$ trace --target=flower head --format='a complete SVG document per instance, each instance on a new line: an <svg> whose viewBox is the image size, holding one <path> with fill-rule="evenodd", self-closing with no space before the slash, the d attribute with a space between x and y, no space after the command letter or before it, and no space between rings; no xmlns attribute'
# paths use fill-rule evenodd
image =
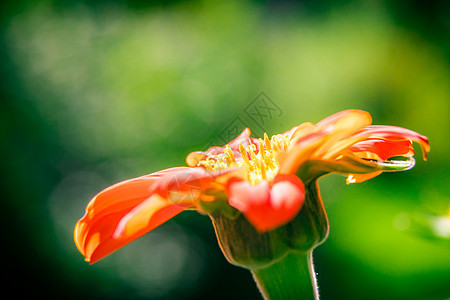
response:
<svg viewBox="0 0 450 300"><path fill-rule="evenodd" d="M200 151L189 154L186 159L188 167L171 168L115 184L96 195L87 206L85 215L78 222L75 228L75 243L88 262L94 262L155 228L189 207L210 215L218 210L231 219L242 213L248 221L260 233L271 231L292 221L305 203L305 186L326 174L334 172L346 175L348 184L373 178L385 171L405 170L414 166L412 141L420 144L425 160L430 148L426 137L407 129L393 126L371 126L371 117L369 113L357 110L346 110L333 115L316 124L304 123L284 133L258 139L250 137L250 129L246 129L234 140L222 147L212 147L204 152Z"/></svg>

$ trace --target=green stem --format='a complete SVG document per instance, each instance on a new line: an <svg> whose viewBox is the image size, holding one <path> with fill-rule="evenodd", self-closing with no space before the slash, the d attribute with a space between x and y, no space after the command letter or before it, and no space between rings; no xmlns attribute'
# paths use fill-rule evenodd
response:
<svg viewBox="0 0 450 300"><path fill-rule="evenodd" d="M319 300L318 291L312 260L312 251L307 252L292 252L285 256L280 260L266 267L251 271L261 292L266 300L298 299L303 300Z"/></svg>

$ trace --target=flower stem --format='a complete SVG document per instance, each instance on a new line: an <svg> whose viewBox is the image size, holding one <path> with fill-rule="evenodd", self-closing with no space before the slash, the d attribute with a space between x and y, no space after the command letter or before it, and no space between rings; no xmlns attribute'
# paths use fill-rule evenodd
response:
<svg viewBox="0 0 450 300"><path fill-rule="evenodd" d="M312 260L312 251L308 252L291 252L278 261L266 267L251 271L253 276L261 292L266 300L296 299L307 300L319 300L317 285Z"/></svg>

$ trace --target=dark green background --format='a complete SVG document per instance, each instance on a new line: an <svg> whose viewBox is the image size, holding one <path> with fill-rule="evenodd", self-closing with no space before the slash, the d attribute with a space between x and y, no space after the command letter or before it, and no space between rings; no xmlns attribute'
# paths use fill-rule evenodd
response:
<svg viewBox="0 0 450 300"><path fill-rule="evenodd" d="M283 132L305 121L315 122L342 109L357 108L370 111L376 124L388 124L410 128L430 137L431 149L429 162L423 162L418 148L416 167L408 172L384 174L368 182L347 186L343 177L332 175L321 180L321 189L331 226L330 237L313 253L322 299L446 299L450 298L449 202L449 115L450 87L449 48L450 19L448 1L232 1L9 1L1 3L1 104L2 171L3 273L7 277L2 293L42 298L127 299L260 299L259 294L248 271L229 265L219 250L209 218L193 212L183 213L160 228L91 266L85 262L73 243L73 228L91 197L113 183L169 167L183 165L186 154L220 142L231 126L251 126L255 134ZM277 114L255 121L246 113L262 91L279 109Z"/></svg>

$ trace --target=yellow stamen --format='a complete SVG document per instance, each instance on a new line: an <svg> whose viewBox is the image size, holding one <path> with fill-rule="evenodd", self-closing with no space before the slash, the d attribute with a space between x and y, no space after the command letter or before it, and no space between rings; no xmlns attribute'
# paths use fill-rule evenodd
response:
<svg viewBox="0 0 450 300"><path fill-rule="evenodd" d="M260 167L261 171L262 179L267 179L267 173L265 165L264 160L261 160L260 163Z"/></svg>
<svg viewBox="0 0 450 300"><path fill-rule="evenodd" d="M271 145L271 143L269 139L267 134L265 132L264 134L264 138L265 144L267 151L271 151L272 150Z"/></svg>
<svg viewBox="0 0 450 300"><path fill-rule="evenodd" d="M281 151L286 151L290 142L290 135L273 135L269 141L267 134L264 134L264 139L258 139L259 152L257 153L258 148L254 143L246 147L241 143L239 145L239 150L241 158L236 159L230 146L226 146L222 153L208 156L207 158L199 162L197 165L213 171L227 169L231 167L241 166L246 168L248 176L248 180L253 184L257 184L263 180L272 180L278 172L279 167L278 158L278 153Z"/></svg>
<svg viewBox="0 0 450 300"><path fill-rule="evenodd" d="M267 159L266 158L265 152L265 148L263 143L264 143L262 139L260 137L259 142L259 152L263 160Z"/></svg>
<svg viewBox="0 0 450 300"><path fill-rule="evenodd" d="M256 161L257 159L256 155L253 150L253 148L252 150L249 146L249 149L246 151L250 153L250 156L253 161Z"/></svg>
<svg viewBox="0 0 450 300"><path fill-rule="evenodd" d="M250 170L251 166L250 162L249 160L245 149L242 143L239 144L239 149L244 162L245 162L246 165Z"/></svg>
<svg viewBox="0 0 450 300"><path fill-rule="evenodd" d="M288 148L290 140L290 135L284 135L283 137L282 135L283 149L286 150Z"/></svg>
<svg viewBox="0 0 450 300"><path fill-rule="evenodd" d="M277 136L272 136L271 141L272 147L275 152L279 152L280 151L279 142Z"/></svg>
<svg viewBox="0 0 450 300"><path fill-rule="evenodd" d="M224 154L229 158L232 163L236 164L235 158L230 146L228 145L227 145L224 151Z"/></svg>

